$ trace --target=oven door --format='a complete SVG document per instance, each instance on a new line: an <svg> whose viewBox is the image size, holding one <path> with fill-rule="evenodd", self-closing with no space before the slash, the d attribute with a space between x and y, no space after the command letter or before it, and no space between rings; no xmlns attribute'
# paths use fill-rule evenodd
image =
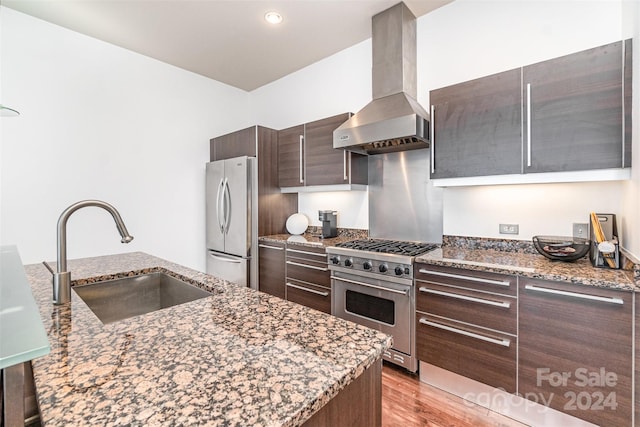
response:
<svg viewBox="0 0 640 427"><path fill-rule="evenodd" d="M332 315L375 329L393 336L393 349L411 355L412 351L411 339L412 335L411 326L411 306L413 299L411 281L388 281L332 270Z"/></svg>

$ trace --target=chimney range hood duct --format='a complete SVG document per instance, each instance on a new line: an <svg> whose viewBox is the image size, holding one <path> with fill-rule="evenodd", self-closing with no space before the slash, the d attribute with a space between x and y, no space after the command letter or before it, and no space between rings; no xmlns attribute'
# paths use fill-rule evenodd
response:
<svg viewBox="0 0 640 427"><path fill-rule="evenodd" d="M428 115L416 100L417 89L416 66L416 18L404 3L400 3L372 17L372 90L373 100L346 122L336 129L333 134L333 147L364 154L376 154L424 148L428 148L429 134Z"/></svg>

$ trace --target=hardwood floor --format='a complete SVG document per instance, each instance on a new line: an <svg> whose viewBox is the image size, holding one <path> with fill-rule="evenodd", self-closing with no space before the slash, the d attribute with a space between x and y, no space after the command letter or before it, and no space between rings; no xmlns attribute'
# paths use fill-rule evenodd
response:
<svg viewBox="0 0 640 427"><path fill-rule="evenodd" d="M524 427L525 425L438 389L420 382L417 374L413 375L403 369L390 364L384 363L382 374L382 427L389 427Z"/></svg>

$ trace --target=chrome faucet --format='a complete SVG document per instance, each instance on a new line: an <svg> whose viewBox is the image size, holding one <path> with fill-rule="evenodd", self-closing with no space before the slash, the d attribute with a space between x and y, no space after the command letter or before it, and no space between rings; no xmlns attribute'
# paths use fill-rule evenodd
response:
<svg viewBox="0 0 640 427"><path fill-rule="evenodd" d="M97 200L84 200L73 204L64 210L60 216L57 223L57 272L54 273L50 266L45 261L45 265L53 275L53 304L58 305L66 303L71 300L71 276L67 268L66 239L66 224L68 219L73 212L84 207L94 206L103 208L111 214L122 238L121 243L130 243L134 238L129 234L119 213L114 207L105 202Z"/></svg>

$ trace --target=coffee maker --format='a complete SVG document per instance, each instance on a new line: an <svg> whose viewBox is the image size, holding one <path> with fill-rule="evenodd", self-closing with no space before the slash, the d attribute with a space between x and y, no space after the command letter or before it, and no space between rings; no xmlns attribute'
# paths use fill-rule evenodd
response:
<svg viewBox="0 0 640 427"><path fill-rule="evenodd" d="M324 238L337 237L337 211L329 210L318 210L319 219L322 223L322 232L321 237Z"/></svg>

